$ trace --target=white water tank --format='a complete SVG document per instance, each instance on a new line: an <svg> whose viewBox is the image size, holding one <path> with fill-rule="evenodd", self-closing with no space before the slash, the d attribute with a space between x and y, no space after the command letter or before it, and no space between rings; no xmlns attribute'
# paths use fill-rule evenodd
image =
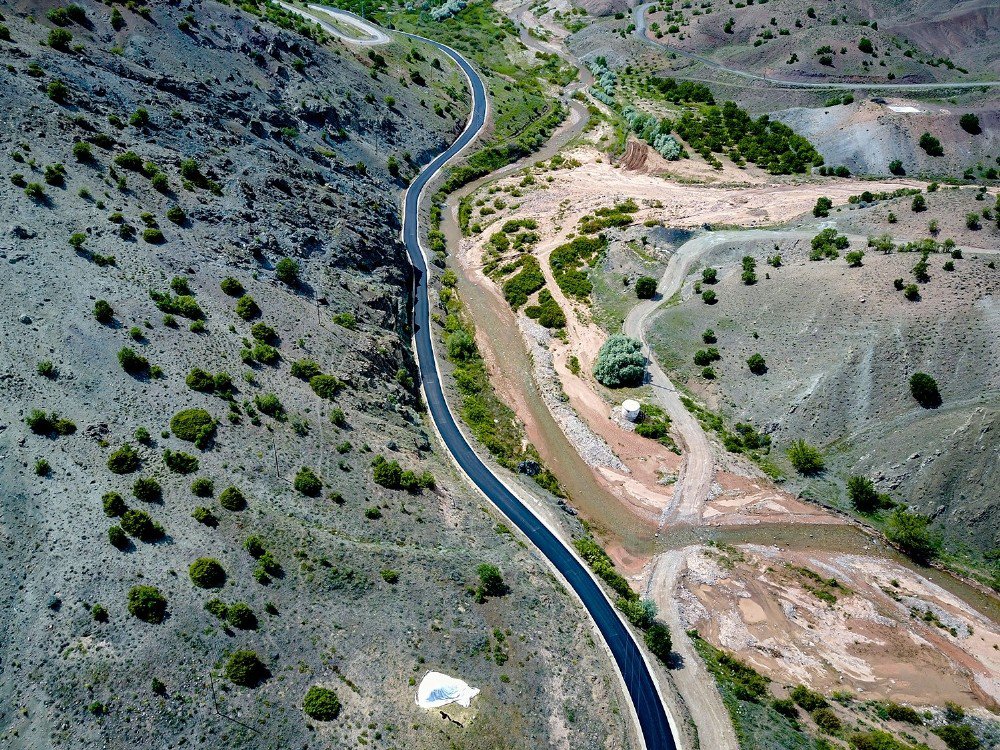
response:
<svg viewBox="0 0 1000 750"><path fill-rule="evenodd" d="M622 403L621 408L622 416L630 422L634 422L639 417L641 406L639 402L633 399L627 399Z"/></svg>

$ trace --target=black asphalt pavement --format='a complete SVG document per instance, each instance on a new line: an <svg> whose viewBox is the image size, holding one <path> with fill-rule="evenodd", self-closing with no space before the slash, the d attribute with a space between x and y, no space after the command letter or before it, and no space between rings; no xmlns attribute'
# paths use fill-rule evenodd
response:
<svg viewBox="0 0 1000 750"><path fill-rule="evenodd" d="M468 62L454 50L431 40L422 39L449 55L468 74L473 94L473 113L468 127L450 147L427 165L410 186L405 196L403 224L403 236L415 273L413 321L417 357L428 409L445 444L465 473L507 518L516 525L561 574L583 602L604 638L623 676L629 696L634 706L647 750L675 750L677 745L651 675L635 641L595 581L579 561L563 544L493 473L477 456L458 427L446 403L432 346L429 313L426 261L418 243L418 205L423 191L429 181L447 161L475 138L484 125L487 106L487 98L483 81Z"/></svg>

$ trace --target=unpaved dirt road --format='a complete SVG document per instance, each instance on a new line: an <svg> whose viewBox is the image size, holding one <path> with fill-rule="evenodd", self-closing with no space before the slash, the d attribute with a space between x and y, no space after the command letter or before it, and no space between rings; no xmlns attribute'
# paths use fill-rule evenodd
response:
<svg viewBox="0 0 1000 750"><path fill-rule="evenodd" d="M647 359L647 371L646 382L650 385L659 404L669 415L679 437L684 453L684 459L670 506L664 510L660 520L660 529L668 522L679 523L698 523L715 474L714 458L711 444L701 425L682 403L678 391L659 366L646 340L646 329L651 316L665 300L669 299L680 290L692 264L714 247L738 240L765 241L808 239L813 235L807 232L784 232L761 230L741 230L705 233L690 240L677 249L658 284L657 295L652 299L639 302L630 312L622 325L625 334L640 341Z"/></svg>

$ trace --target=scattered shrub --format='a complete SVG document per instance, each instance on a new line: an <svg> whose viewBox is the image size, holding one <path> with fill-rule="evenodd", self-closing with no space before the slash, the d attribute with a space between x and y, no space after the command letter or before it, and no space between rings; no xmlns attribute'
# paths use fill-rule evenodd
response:
<svg viewBox="0 0 1000 750"><path fill-rule="evenodd" d="M476 570L480 583L477 589L477 594L480 599L490 596L502 596L507 593L508 588L503 579L501 570L496 566L488 563L483 563L478 566Z"/></svg>
<svg viewBox="0 0 1000 750"><path fill-rule="evenodd" d="M832 734L838 732L843 726L842 722L832 709L826 707L824 708L819 708L811 712L811 717L813 720L822 731Z"/></svg>
<svg viewBox="0 0 1000 750"><path fill-rule="evenodd" d="M153 542L164 534L163 530L145 511L137 509L129 509L122 515L120 524L122 529L130 536L134 537L146 542Z"/></svg>
<svg viewBox="0 0 1000 750"><path fill-rule="evenodd" d="M195 560L189 567L189 576L192 582L195 585L201 588L219 588L224 585L226 579L226 575L225 571L219 562L212 558L203 557Z"/></svg>
<svg viewBox="0 0 1000 750"><path fill-rule="evenodd" d="M937 138L926 132L921 135L918 143L921 148L924 149L927 154L933 157L938 157L943 156L944 152L940 142Z"/></svg>
<svg viewBox="0 0 1000 750"><path fill-rule="evenodd" d="M229 606L225 618L227 623L233 627L243 630L253 630L257 628L258 622L255 614L251 608L246 604L242 602L236 602Z"/></svg>
<svg viewBox="0 0 1000 750"><path fill-rule="evenodd" d="M220 287L223 292L229 296L240 298L245 297L245 289L240 281L232 277L225 277L220 283Z"/></svg>
<svg viewBox="0 0 1000 750"><path fill-rule="evenodd" d="M793 442L787 450L788 457L796 471L807 476L817 474L824 470L825 464L822 455L815 447L800 439Z"/></svg>
<svg viewBox="0 0 1000 750"><path fill-rule="evenodd" d="M245 687L254 687L269 676L267 668L253 650L237 650L231 654L224 668L224 676L235 684Z"/></svg>
<svg viewBox="0 0 1000 750"><path fill-rule="evenodd" d="M710 305L716 304L718 299L717 294L714 290L709 289L702 292L701 297L704 303Z"/></svg>
<svg viewBox="0 0 1000 750"><path fill-rule="evenodd" d="M102 324L106 325L112 322L114 312L112 307L106 300L100 299L95 302L93 313L96 320Z"/></svg>
<svg viewBox="0 0 1000 750"><path fill-rule="evenodd" d="M384 569L379 572L384 581L391 584L397 583L399 579L399 575L398 571L393 570L389 569Z"/></svg>
<svg viewBox="0 0 1000 750"><path fill-rule="evenodd" d="M159 502L162 498L162 488L156 479L151 477L141 477L133 484L133 495L138 499L145 502Z"/></svg>
<svg viewBox="0 0 1000 750"><path fill-rule="evenodd" d="M198 522L210 527L214 527L218 525L218 520L211 510L206 507L197 507L192 513L192 517Z"/></svg>
<svg viewBox="0 0 1000 750"><path fill-rule="evenodd" d="M170 425L172 433L180 439L190 442L197 442L210 435L214 429L214 422L210 414L202 408L191 408L179 411L171 418Z"/></svg>
<svg viewBox="0 0 1000 750"><path fill-rule="evenodd" d="M303 495L310 497L318 497L322 490L322 482L312 470L308 467L302 467L297 473L294 480L294 488Z"/></svg>
<svg viewBox="0 0 1000 750"><path fill-rule="evenodd" d="M235 311L238 316L244 320L250 321L261 316L261 310L250 295L245 294L239 298L236 304Z"/></svg>
<svg viewBox="0 0 1000 750"><path fill-rule="evenodd" d="M191 486L191 490L194 495L198 497L208 498L214 496L214 483L211 479L204 477L199 477L192 482Z"/></svg>
<svg viewBox="0 0 1000 750"><path fill-rule="evenodd" d="M644 635L644 640L651 653L665 664L669 663L670 656L672 649L672 641L669 628L665 624L658 622L654 622L646 631Z"/></svg>
<svg viewBox="0 0 1000 750"><path fill-rule="evenodd" d="M72 41L73 35L68 30L60 28L50 30L47 39L47 45L53 49L58 51L65 52L69 51L69 46Z"/></svg>
<svg viewBox="0 0 1000 750"><path fill-rule="evenodd" d="M790 696L792 700L806 711L811 712L821 708L826 708L829 704L823 695L811 690L804 685L798 684L790 691Z"/></svg>
<svg viewBox="0 0 1000 750"><path fill-rule="evenodd" d="M225 509L234 512L242 511L247 505L246 497L239 488L231 486L222 491L219 497L219 503Z"/></svg>
<svg viewBox="0 0 1000 750"><path fill-rule="evenodd" d="M107 492L102 497L102 502L105 515L109 517L121 517L128 509L123 497L118 492Z"/></svg>
<svg viewBox="0 0 1000 750"><path fill-rule="evenodd" d="M278 420L283 419L285 415L285 411L281 403L276 394L272 393L256 394L254 401L257 408L260 412Z"/></svg>
<svg viewBox="0 0 1000 750"><path fill-rule="evenodd" d="M291 368L291 374L295 377L308 381L317 376L322 375L322 371L317 363L308 359L302 359L292 363Z"/></svg>
<svg viewBox="0 0 1000 750"><path fill-rule="evenodd" d="M130 614L139 619L149 623L157 624L162 622L166 614L167 600L156 587L147 585L140 585L131 588L127 596L127 607Z"/></svg>
<svg viewBox="0 0 1000 750"><path fill-rule="evenodd" d="M911 393L915 400L925 409L938 408L942 403L942 399L935 379L931 376L922 372L917 372L912 375L909 380L909 385Z"/></svg>
<svg viewBox="0 0 1000 750"><path fill-rule="evenodd" d="M927 564L940 553L941 545L941 540L940 536L930 531L930 519L924 515L913 514L897 509L890 517L885 532L888 539L896 544L912 559L921 564Z"/></svg>
<svg viewBox="0 0 1000 750"><path fill-rule="evenodd" d="M170 471L184 475L193 473L199 469L199 462L198 458L185 452L166 449L163 454L163 459L165 464Z"/></svg>
<svg viewBox="0 0 1000 750"><path fill-rule="evenodd" d="M118 353L118 360L123 370L133 376L138 376L149 375L150 367L148 360L144 357L138 354L132 349L128 347L123 347Z"/></svg>
<svg viewBox="0 0 1000 750"><path fill-rule="evenodd" d="M120 448L113 452L109 457L107 463L109 470L116 474L128 474L137 471L140 466L141 461L138 453L134 447L127 443Z"/></svg>
<svg viewBox="0 0 1000 750"><path fill-rule="evenodd" d="M979 117L971 113L966 113L960 116L959 124L965 131L973 135L978 134L982 132Z"/></svg>
<svg viewBox="0 0 1000 750"><path fill-rule="evenodd" d="M256 534L251 534L246 539L243 546L253 558L258 559L267 551L262 537Z"/></svg>
<svg viewBox="0 0 1000 750"><path fill-rule="evenodd" d="M128 548L129 544L128 537L121 527L117 526L113 526L108 529L108 538L110 543L119 550L124 550Z"/></svg>
<svg viewBox="0 0 1000 750"><path fill-rule="evenodd" d="M309 379L310 386L315 393L322 398L330 400L334 399L344 384L335 376L319 374L314 376Z"/></svg>
<svg viewBox="0 0 1000 750"><path fill-rule="evenodd" d="M332 721L338 717L341 706L339 699L334 691L323 687L314 685L308 690L303 703L303 710L306 715L317 721Z"/></svg>

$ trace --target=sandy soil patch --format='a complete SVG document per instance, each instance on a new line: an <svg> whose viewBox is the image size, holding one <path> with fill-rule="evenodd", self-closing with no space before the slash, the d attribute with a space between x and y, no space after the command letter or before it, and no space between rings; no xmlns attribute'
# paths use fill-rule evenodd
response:
<svg viewBox="0 0 1000 750"><path fill-rule="evenodd" d="M1000 627L961 600L907 568L885 560L860 555L825 552L799 552L749 545L738 548L689 547L686 572L679 580L680 617L684 627L693 627L713 643L734 653L781 683L804 683L819 691L849 690L860 698L882 698L922 705L940 705L949 700L968 707L997 708L1000 692Z"/></svg>

